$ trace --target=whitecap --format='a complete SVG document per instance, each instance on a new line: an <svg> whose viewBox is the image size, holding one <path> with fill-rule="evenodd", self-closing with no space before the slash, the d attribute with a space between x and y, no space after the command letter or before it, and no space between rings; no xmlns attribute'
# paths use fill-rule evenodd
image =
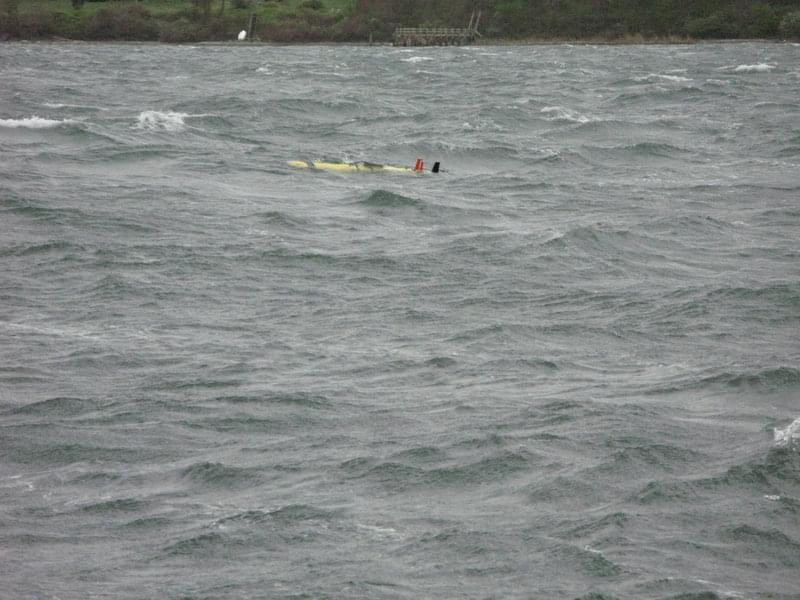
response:
<svg viewBox="0 0 800 600"><path fill-rule="evenodd" d="M158 131L166 131L171 132L182 131L185 127L185 118L191 116L185 113L170 112L150 111L143 111L138 117L137 128Z"/></svg>
<svg viewBox="0 0 800 600"><path fill-rule="evenodd" d="M57 127L74 122L70 120L58 120L43 118L36 116L31 117L16 119L0 119L0 127L13 128L40 129L48 129Z"/></svg>
<svg viewBox="0 0 800 600"><path fill-rule="evenodd" d="M668 75L651 73L646 76L642 76L634 78L634 81L639 82L652 82L655 80L661 80L674 82L679 83L689 82L693 79L685 77L674 75Z"/></svg>
<svg viewBox="0 0 800 600"><path fill-rule="evenodd" d="M689 82L693 79L685 77L674 75L656 75L656 77L665 80L675 82Z"/></svg>
<svg viewBox="0 0 800 600"><path fill-rule="evenodd" d="M739 65L734 68L733 71L738 73L745 72L749 73L752 72L767 72L775 68L775 65L771 65L764 63L758 63L760 64L746 65Z"/></svg>
<svg viewBox="0 0 800 600"><path fill-rule="evenodd" d="M784 429L776 428L774 430L774 441L779 446L785 446L800 438L800 416Z"/></svg>
<svg viewBox="0 0 800 600"><path fill-rule="evenodd" d="M389 527L385 527L373 525L364 524L360 523L356 523L356 525L359 529L370 532L372 534L378 537L385 538L390 538L397 537L400 535L396 529Z"/></svg>
<svg viewBox="0 0 800 600"><path fill-rule="evenodd" d="M74 104L58 103L54 103L46 102L41 105L48 108L60 109L65 108L69 108L101 111L108 110L104 108L87 105Z"/></svg>
<svg viewBox="0 0 800 600"><path fill-rule="evenodd" d="M403 62L407 62L414 63L426 61L431 61L436 60L432 57L422 56L415 56L413 57L412 57L401 59Z"/></svg>
<svg viewBox="0 0 800 600"><path fill-rule="evenodd" d="M552 120L564 120L579 123L587 123L591 121L590 118L566 108L558 106L546 106L539 111L542 113L552 115Z"/></svg>

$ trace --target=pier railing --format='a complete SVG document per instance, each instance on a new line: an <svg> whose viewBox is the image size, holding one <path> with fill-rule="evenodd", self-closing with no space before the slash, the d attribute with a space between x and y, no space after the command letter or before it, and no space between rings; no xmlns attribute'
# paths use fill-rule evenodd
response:
<svg viewBox="0 0 800 600"><path fill-rule="evenodd" d="M477 32L474 30L466 28L397 28L394 33L393 42L394 46L459 45L464 45L472 43L475 39Z"/></svg>

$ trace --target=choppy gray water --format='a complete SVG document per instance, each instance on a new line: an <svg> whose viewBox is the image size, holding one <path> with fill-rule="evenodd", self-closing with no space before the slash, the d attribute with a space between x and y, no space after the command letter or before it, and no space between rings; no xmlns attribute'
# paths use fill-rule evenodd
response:
<svg viewBox="0 0 800 600"><path fill-rule="evenodd" d="M749 43L730 45L619 47L570 46L415 49L328 47L6 44L0 50L0 598L799 598L800 590L800 46ZM440 176L322 174L290 170L285 160L323 158L412 164L417 157L444 163Z"/></svg>

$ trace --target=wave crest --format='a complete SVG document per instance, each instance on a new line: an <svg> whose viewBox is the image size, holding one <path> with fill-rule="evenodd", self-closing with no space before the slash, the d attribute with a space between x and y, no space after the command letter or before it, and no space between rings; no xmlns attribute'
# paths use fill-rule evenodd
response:
<svg viewBox="0 0 800 600"><path fill-rule="evenodd" d="M154 131L162 131L175 132L185 130L185 119L190 116L186 113L151 111L142 111L138 116L136 128Z"/></svg>
<svg viewBox="0 0 800 600"><path fill-rule="evenodd" d="M252 470L248 469L223 465L219 463L214 463L205 462L201 463L197 463L183 469L180 474L185 479L202 485L228 486L232 485L249 483L254 480L254 474Z"/></svg>
<svg viewBox="0 0 800 600"><path fill-rule="evenodd" d="M758 63L760 64L746 65L739 65L732 69L737 73L767 72L775 68L775 65L771 65L764 63Z"/></svg>
<svg viewBox="0 0 800 600"><path fill-rule="evenodd" d="M659 81L668 81L678 83L692 82L691 78L681 76L651 73L646 76L635 77L633 80L636 82L642 82L653 83Z"/></svg>
<svg viewBox="0 0 800 600"><path fill-rule="evenodd" d="M789 425L783 429L777 428L774 429L774 441L779 446L786 446L797 440L800 440L800 416Z"/></svg>
<svg viewBox="0 0 800 600"><path fill-rule="evenodd" d="M366 198L359 203L365 206L378 209L397 208L422 208L425 204L420 200L405 196L388 191L379 189L374 191Z"/></svg>
<svg viewBox="0 0 800 600"><path fill-rule="evenodd" d="M60 126L74 123L74 120L61 120L49 119L36 116L31 117L15 119L0 119L0 127L10 128L14 129L18 128L31 129L50 129L60 127Z"/></svg>
<svg viewBox="0 0 800 600"><path fill-rule="evenodd" d="M568 121L583 124L591 122L593 119L567 108L559 106L546 106L539 111L544 114L549 115L550 120L563 121Z"/></svg>

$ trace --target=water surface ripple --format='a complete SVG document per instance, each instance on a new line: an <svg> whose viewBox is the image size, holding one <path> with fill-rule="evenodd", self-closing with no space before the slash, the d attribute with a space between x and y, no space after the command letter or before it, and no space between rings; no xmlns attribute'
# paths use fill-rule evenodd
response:
<svg viewBox="0 0 800 600"><path fill-rule="evenodd" d="M796 598L800 584L800 122L798 45L753 43L680 46L552 46L427 49L190 45L0 44L0 598L637 598L641 599ZM413 164L418 156L447 170L438 176L322 174L290 170L286 160L320 158Z"/></svg>

